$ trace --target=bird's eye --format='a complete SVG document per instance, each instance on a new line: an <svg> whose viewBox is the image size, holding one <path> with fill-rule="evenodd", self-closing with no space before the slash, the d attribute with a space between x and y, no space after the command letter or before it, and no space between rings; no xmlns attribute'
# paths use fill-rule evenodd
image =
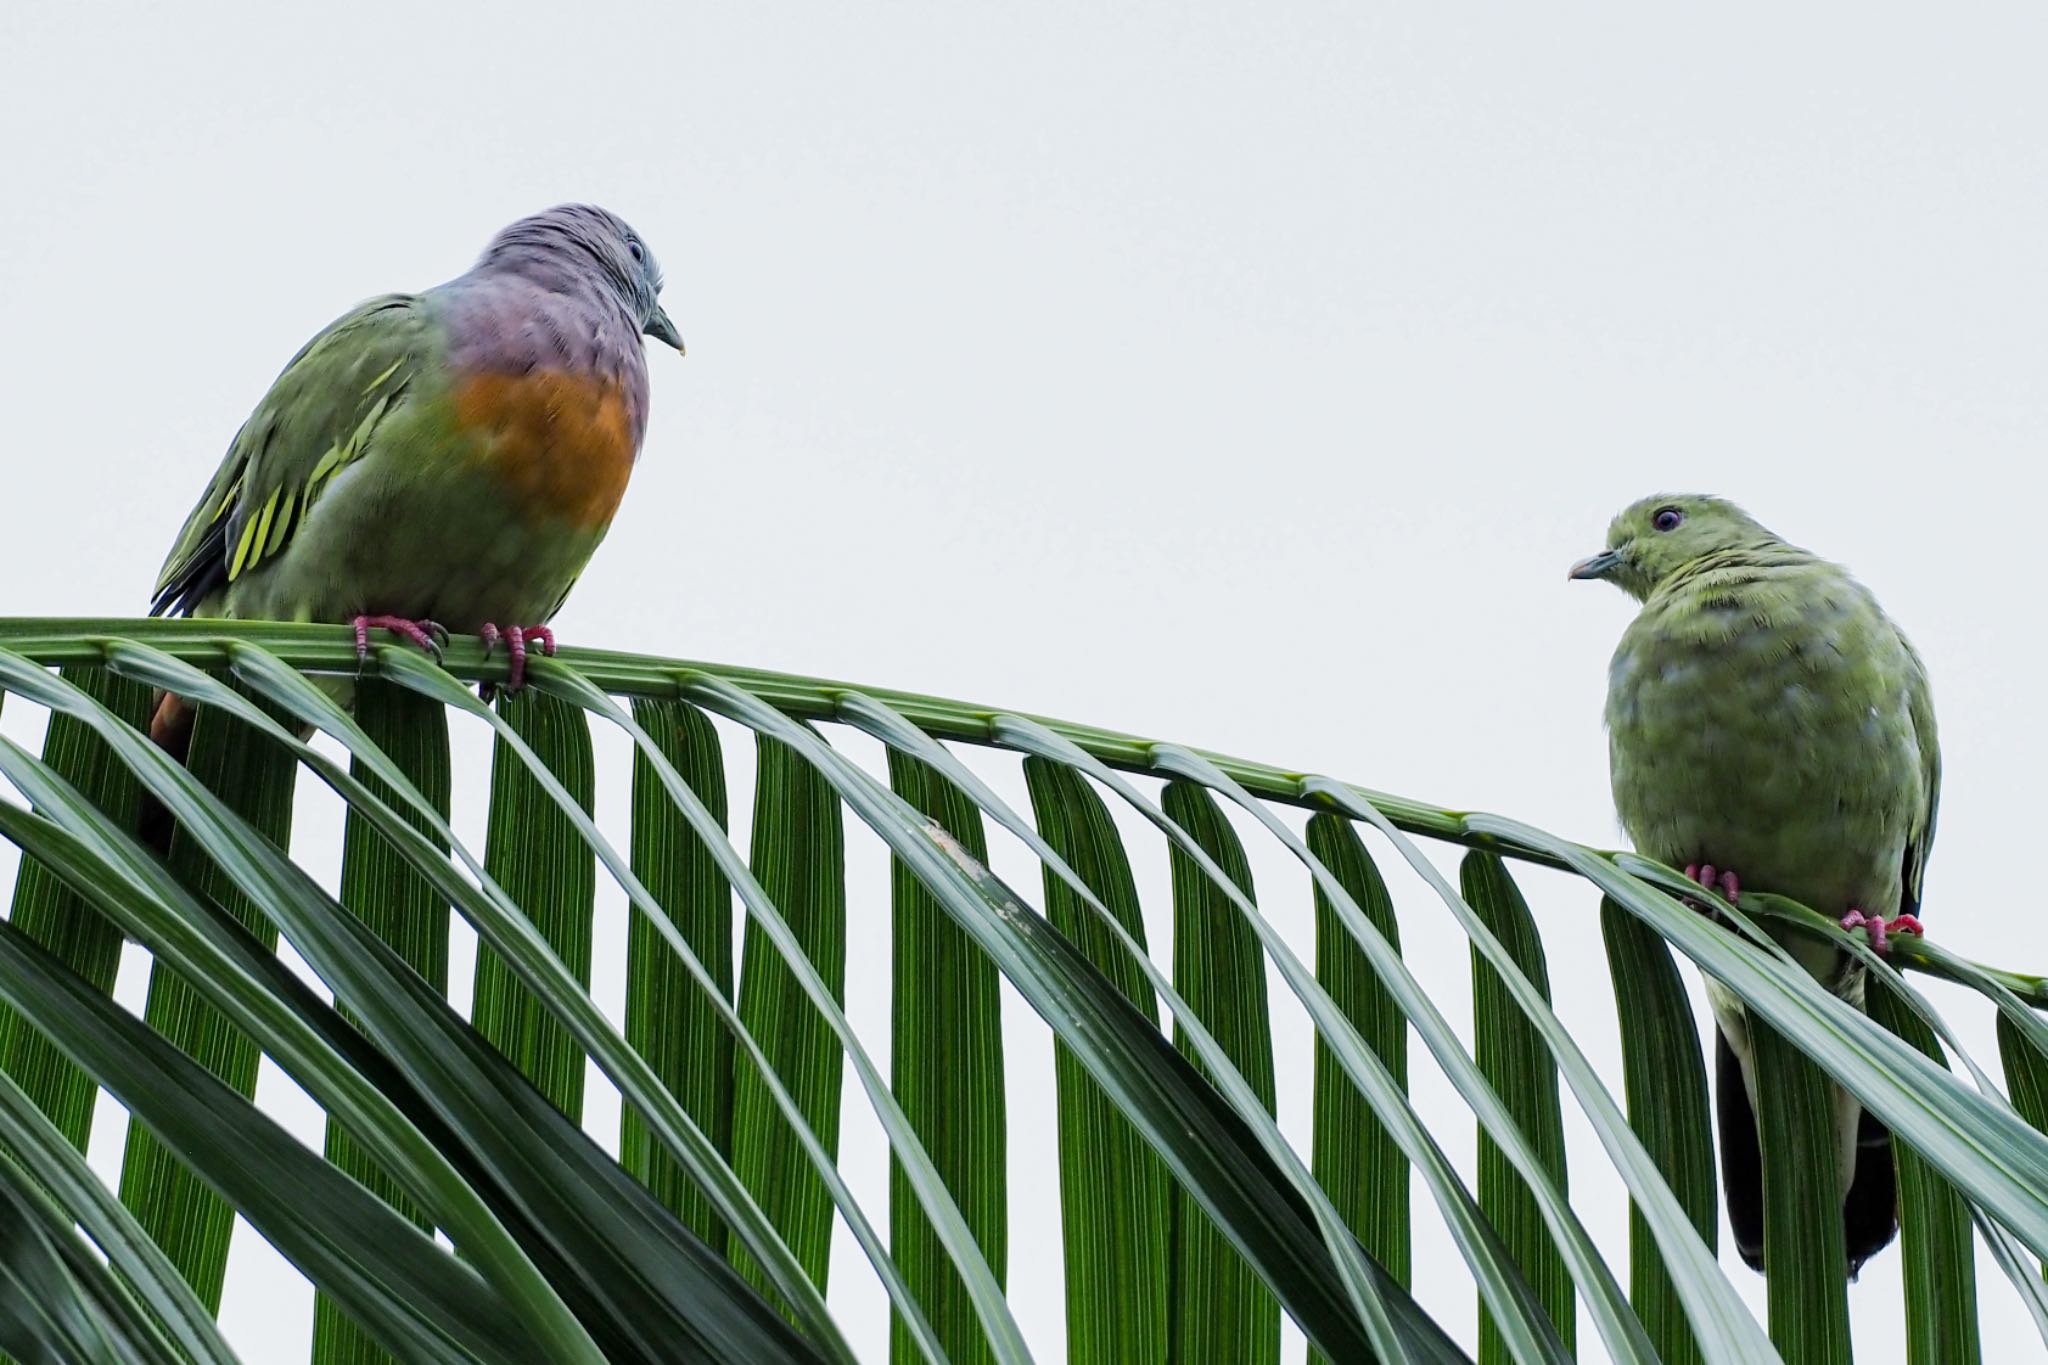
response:
<svg viewBox="0 0 2048 1365"><path fill-rule="evenodd" d="M1669 532L1676 529L1684 520L1684 513L1676 508L1666 507L1655 512L1652 522L1654 529L1660 532Z"/></svg>
<svg viewBox="0 0 2048 1365"><path fill-rule="evenodd" d="M630 254L636 262L644 262L644 249L641 243L636 239L628 239L628 246Z"/></svg>

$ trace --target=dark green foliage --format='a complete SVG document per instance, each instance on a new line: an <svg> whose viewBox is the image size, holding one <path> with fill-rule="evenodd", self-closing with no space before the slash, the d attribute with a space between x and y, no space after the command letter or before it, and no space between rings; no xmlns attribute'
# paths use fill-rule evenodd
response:
<svg viewBox="0 0 2048 1365"><path fill-rule="evenodd" d="M130 1125L120 1195L188 1279L203 1304L219 1310L234 1212L143 1125ZM199 710L186 765L197 779L280 850L288 846L296 768L289 754L236 719L209 708ZM147 1023L239 1094L253 1096L261 1056L256 1046L174 971L152 969L144 1018ZM199 896L218 902L269 949L276 945L276 930L232 884L188 831L181 827L173 833L168 861L174 873Z"/></svg>
<svg viewBox="0 0 2048 1365"><path fill-rule="evenodd" d="M568 817L503 739L495 745L490 815L485 856L486 870L520 908L577 980L589 986L596 868L593 855ZM585 1076L585 1056L560 1021L536 1000L494 950L479 946L471 1022L571 1119L581 1115ZM500 713L584 810L592 809L594 779L590 732L582 710L554 697L530 689L499 699Z"/></svg>
<svg viewBox="0 0 2048 1365"><path fill-rule="evenodd" d="M1899 1179L1900 1243L1906 1293L1908 1365L1976 1365L1980 1358L1972 1224L1968 1209L1952 1185L1940 1177L1920 1155L1895 1140L1892 1146ZM1873 977L1867 988L1866 1009L1882 1026L1938 1062L1944 1060L1938 1039L1889 984Z"/></svg>
<svg viewBox="0 0 2048 1365"><path fill-rule="evenodd" d="M1544 1042L1490 963L1474 948L1471 953L1476 1062L1534 1148L1543 1168L1561 1192L1568 1187L1556 1067ZM1532 1194L1507 1157L1482 1129L1478 1139L1479 1203L1541 1299L1568 1352L1576 1340L1573 1284ZM1525 901L1498 856L1476 852L1467 855L1460 867L1461 893L1547 1003L1550 997L1545 952ZM1509 1361L1508 1348L1491 1316L1481 1307L1481 1365Z"/></svg>
<svg viewBox="0 0 2048 1365"><path fill-rule="evenodd" d="M788 746L764 736L759 740L750 868L837 999L844 999L846 920L842 810L830 786ZM750 921L746 927L737 1010L827 1152L836 1155L845 1053L768 937ZM829 1190L805 1156L751 1061L737 1061L733 1089L733 1168L822 1294L827 1284L833 1212ZM769 1285L752 1257L741 1251L736 1261L764 1291Z"/></svg>
<svg viewBox="0 0 2048 1365"><path fill-rule="evenodd" d="M111 991L118 968L122 937L117 929L68 890L46 866L25 859L16 881L9 922L100 990ZM88 1140L97 1087L39 1033L22 1025L12 1011L0 1004L0 1065L81 1151ZM107 746L75 718L56 714L51 720L43 748L44 762L123 828L134 828L140 809L140 786L126 767L112 761ZM97 667L66 668L61 675L138 729L146 724L152 701L148 688Z"/></svg>
<svg viewBox="0 0 2048 1365"><path fill-rule="evenodd" d="M1758 1136L1763 1159L1768 1324L1772 1340L1786 1359L1818 1365L1847 1365L1851 1356L1846 1293L1846 1256L1840 1194L1835 1169L1835 1130L1831 1085L1826 1077L1777 1033L1752 1015L1749 1029L1755 1054Z"/></svg>
<svg viewBox="0 0 2048 1365"><path fill-rule="evenodd" d="M1066 1299L1067 1359L1075 1365L1143 1365L1166 1360L1174 1307L1170 1299L1172 1185L1163 1165L1133 1125L1116 1108L1065 1044L1058 1043L1055 1058L1059 1113L1060 1170ZM1024 765L1038 831L1140 945L1146 939L1130 864L1108 811L1080 773L1034 756ZM1048 867L1044 874L1047 918L1141 1011L1153 1015L1152 993L1137 962L1073 888Z"/></svg>
<svg viewBox="0 0 2048 1365"><path fill-rule="evenodd" d="M1175 917L1174 984L1270 1112L1274 1103L1274 1072L1263 952L1239 909L1194 859L1176 847L1170 855ZM1279 1351L1279 1304L1235 1248L1188 1194L1180 1193L1175 1200L1175 1267L1172 1359L1179 1361L1236 1361L1251 1365L1275 1365ZM1186 831L1248 899L1253 895L1250 870L1241 841L1204 788L1178 780L1166 785L1162 803L1165 814ZM1176 1043L1190 1052L1176 1027Z"/></svg>
<svg viewBox="0 0 2048 1365"><path fill-rule="evenodd" d="M436 990L446 992L451 909L422 874L363 817L351 809L346 821L340 889L342 903ZM409 691L375 680L365 680L356 686L354 713L359 725L445 818L449 808L451 781L446 709ZM313 1365L370 1365L395 1359L326 1293L316 1298ZM326 1142L327 1159L424 1229L430 1230L421 1214L345 1128L329 1120ZM389 789L359 761L352 765L353 774L374 792L389 799ZM394 801L393 805L426 834L425 820Z"/></svg>
<svg viewBox="0 0 2048 1365"><path fill-rule="evenodd" d="M641 909L632 908L627 949L626 1038L640 1052L720 1152L731 1155L734 1053L732 1037L699 986ZM645 755L635 755L631 865L729 999L734 987L732 896L706 845L689 829ZM685 702L638 699L633 714L721 826L726 821L726 792L720 745L709 718ZM703 1194L654 1138L642 1117L628 1105L621 1115L621 1162L714 1248L725 1249L726 1231Z"/></svg>
<svg viewBox="0 0 2048 1365"><path fill-rule="evenodd" d="M1718 1230L1715 1158L1704 1061L1689 1001L1667 945L1636 918L1610 901L1602 900L1601 923L1619 1023L1629 1121L1709 1249L1717 1246ZM1630 1220L1630 1299L1666 1365L1696 1365L1703 1357L1647 1220L1632 1200Z"/></svg>
<svg viewBox="0 0 2048 1365"><path fill-rule="evenodd" d="M893 863L892 1020L891 1087L1000 1282L1007 1251L1005 1094L998 979L994 965L900 861ZM891 1158L890 1250L955 1365L992 1359L967 1292L899 1165ZM912 806L939 824L979 861L986 859L986 839L977 807L920 761L890 751L891 784ZM892 1360L905 1363L923 1358L900 1315L892 1328Z"/></svg>
<svg viewBox="0 0 2048 1365"><path fill-rule="evenodd" d="M1374 1112L1345 1075L1328 1046L1319 1036L1316 1049L1313 1173L1367 1250L1400 1284L1410 1284L1409 1164ZM1340 921L1325 891L1316 887L1316 977L1404 1091L1407 1083L1407 1023L1365 954ZM1398 921L1385 884L1349 819L1321 811L1308 821L1307 844L1396 951L1400 944Z"/></svg>

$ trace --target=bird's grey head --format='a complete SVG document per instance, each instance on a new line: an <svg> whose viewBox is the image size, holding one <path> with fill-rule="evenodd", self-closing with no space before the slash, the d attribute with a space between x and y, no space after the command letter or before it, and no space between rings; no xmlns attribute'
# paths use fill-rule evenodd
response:
<svg viewBox="0 0 2048 1365"><path fill-rule="evenodd" d="M516 221L497 234L479 259L479 269L507 269L528 273L600 278L616 291L645 334L683 351L683 341L658 301L664 279L650 247L622 218L598 206L567 203Z"/></svg>

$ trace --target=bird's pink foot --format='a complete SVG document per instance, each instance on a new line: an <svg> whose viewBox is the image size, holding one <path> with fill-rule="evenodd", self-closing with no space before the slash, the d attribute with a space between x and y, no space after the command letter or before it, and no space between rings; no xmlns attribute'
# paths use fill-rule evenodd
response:
<svg viewBox="0 0 2048 1365"><path fill-rule="evenodd" d="M1739 904L1740 880L1734 870L1720 869L1711 864L1691 864L1685 870L1685 876L1707 890L1719 892L1731 905Z"/></svg>
<svg viewBox="0 0 2048 1365"><path fill-rule="evenodd" d="M448 637L446 629L432 620L414 620L393 615L357 615L352 620L359 662L366 660L369 646L369 630L386 629L405 638L426 652L438 662L442 655L442 648Z"/></svg>
<svg viewBox="0 0 2048 1365"><path fill-rule="evenodd" d="M529 650L537 648L543 656L552 656L556 651L556 641L552 629L546 625L501 627L487 622L479 631L486 657L492 655L501 641L507 646L510 660L505 690L509 693L516 693L523 687Z"/></svg>
<svg viewBox="0 0 2048 1365"><path fill-rule="evenodd" d="M1866 930L1872 949L1881 955L1889 953L1889 936L1894 933L1922 934L1925 930L1917 917L1909 913L1903 913L1888 920L1881 916L1870 916L1852 907L1839 921L1844 931L1851 931L1860 926Z"/></svg>

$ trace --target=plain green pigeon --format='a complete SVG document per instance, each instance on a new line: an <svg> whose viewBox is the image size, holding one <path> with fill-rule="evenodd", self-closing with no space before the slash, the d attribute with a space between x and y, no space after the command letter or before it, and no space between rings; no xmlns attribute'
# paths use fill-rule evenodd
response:
<svg viewBox="0 0 2048 1365"><path fill-rule="evenodd" d="M1643 604L1612 657L1607 711L1613 796L1622 823L1637 848L1734 902L1743 886L1786 896L1866 930L1874 948L1885 952L1889 933L1920 931L1916 913L1935 825L1941 764L1927 676L1918 654L1868 591L1841 567L1785 542L1726 500L1688 495L1644 498L1612 521L1606 550L1572 567L1571 578L1609 580ZM1747 1023L1738 1001L1709 981L1717 1022L1717 1101L1724 1191L1739 1250L1749 1265L1762 1267L1762 1192ZM1888 1131L1839 1088L1836 1109L1849 1274L1890 1241L1897 1228L1897 1193ZM1833 992L1861 1005L1863 968L1831 946L1788 933L1782 941Z"/></svg>
<svg viewBox="0 0 2048 1365"><path fill-rule="evenodd" d="M650 396L642 334L683 347L658 298L663 279L649 248L623 220L599 207L567 204L516 222L498 234L468 273L420 294L380 296L350 311L313 338L284 369L237 434L163 565L151 613L353 623L360 653L372 628L388 628L430 649L445 631L477 634L510 647L512 688L523 678L528 641L552 653L548 625L611 524L642 445Z"/></svg>

